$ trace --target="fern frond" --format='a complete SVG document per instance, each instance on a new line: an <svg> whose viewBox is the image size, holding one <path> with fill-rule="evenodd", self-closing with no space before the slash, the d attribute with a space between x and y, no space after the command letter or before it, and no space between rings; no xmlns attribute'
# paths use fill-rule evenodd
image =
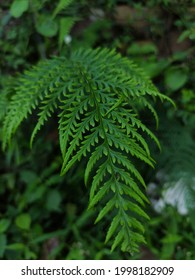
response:
<svg viewBox="0 0 195 280"><path fill-rule="evenodd" d="M137 251L140 242L144 242L142 221L149 218L143 209L148 200L144 193L145 185L144 181L134 162L134 157L153 167L154 161L151 156L148 144L143 135L147 135L159 146L158 139L141 121L135 111L136 105L139 105L140 97L143 101L146 108L150 108L157 120L157 115L151 104L151 98L167 99L164 95L160 94L156 88L140 69L127 59L122 57L113 50L99 48L95 50L79 50L71 54L70 59L62 58L55 58L41 63L32 70L25 73L19 80L15 95L12 100L5 118L3 129L3 147L5 148L14 132L23 120L35 109L39 109L38 120L31 137L31 144L36 134L46 122L54 113L58 114L59 120L59 136L63 162L61 174L67 173L75 163L86 157L88 161L85 172L85 185L91 185L90 189L89 208L94 208L97 204L102 206L95 222L98 222L106 216L112 217L112 221L107 233L106 242L113 239L112 250L119 246L125 251Z"/></svg>
<svg viewBox="0 0 195 280"><path fill-rule="evenodd" d="M74 0L60 0L53 13L52 17L55 18L57 14L61 12L62 10L67 8L70 4L74 2Z"/></svg>
<svg viewBox="0 0 195 280"><path fill-rule="evenodd" d="M16 93L13 97L9 107L8 112L5 119L3 129L3 148L5 149L7 144L10 140L13 134L16 130L22 121L36 108L49 92L50 86L51 76L54 81L59 79L59 73L58 68L61 63L60 59L56 59L55 61L46 61L42 62L38 65L31 71L26 71L24 75L20 77L17 82L18 84L15 89Z"/></svg>

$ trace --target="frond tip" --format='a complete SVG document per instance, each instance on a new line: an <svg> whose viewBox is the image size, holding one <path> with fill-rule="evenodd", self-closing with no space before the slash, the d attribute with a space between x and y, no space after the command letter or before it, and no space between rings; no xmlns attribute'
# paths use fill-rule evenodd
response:
<svg viewBox="0 0 195 280"><path fill-rule="evenodd" d="M85 174L85 185L91 185L90 194L89 209L101 204L101 209L95 222L101 221L106 215L112 218L106 237L106 243L113 239L112 250L119 246L125 251L137 251L140 242L145 242L143 236L144 228L142 224L143 219L149 218L143 209L148 200L144 193L145 183L135 164L135 158L153 167L154 162L150 155L149 148L144 133L159 145L158 139L141 121L135 111L136 102L146 104L146 108L152 109L153 114L157 120L157 115L150 102L150 98L166 99L134 64L127 59L122 57L113 50L99 49L93 50L79 50L73 53L70 59L62 58L56 58L40 63L32 70L25 73L20 79L4 121L3 134L3 143L4 149L11 137L23 120L35 109L39 108L38 121L31 138L31 144L36 134L51 116L56 111L59 117L59 133L60 145L63 158L62 174L67 173L70 168L84 157L88 158Z"/></svg>

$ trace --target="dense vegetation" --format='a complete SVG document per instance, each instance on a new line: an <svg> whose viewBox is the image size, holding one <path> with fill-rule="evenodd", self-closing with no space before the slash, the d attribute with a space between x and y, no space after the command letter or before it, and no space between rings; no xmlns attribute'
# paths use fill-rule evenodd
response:
<svg viewBox="0 0 195 280"><path fill-rule="evenodd" d="M195 259L194 223L195 219L195 145L194 141L195 105L195 65L194 54L195 26L193 20L195 13L195 1L164 0L152 1L109 1L65 0L56 1L46 0L13 0L0 5L0 64L0 139L2 146L0 161L0 258L7 259L127 259L131 258L188 259Z"/></svg>

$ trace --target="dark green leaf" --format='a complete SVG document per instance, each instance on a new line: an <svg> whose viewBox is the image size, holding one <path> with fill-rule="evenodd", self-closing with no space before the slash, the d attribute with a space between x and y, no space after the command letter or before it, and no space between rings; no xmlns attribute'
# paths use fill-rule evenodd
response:
<svg viewBox="0 0 195 280"><path fill-rule="evenodd" d="M55 211L60 209L60 206L62 198L60 192L56 190L51 190L48 194L46 202L46 206L49 211Z"/></svg>

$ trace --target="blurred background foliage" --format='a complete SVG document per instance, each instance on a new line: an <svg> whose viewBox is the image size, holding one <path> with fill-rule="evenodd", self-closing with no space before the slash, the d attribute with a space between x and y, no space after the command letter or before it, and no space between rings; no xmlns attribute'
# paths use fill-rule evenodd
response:
<svg viewBox="0 0 195 280"><path fill-rule="evenodd" d="M76 48L105 46L114 48L140 65L152 79L161 92L172 98L178 106L176 110L167 104L167 108L159 104L155 105L159 115L159 126L157 130L150 116L143 111L142 116L145 123L155 131L162 145L161 153L151 144L152 153L157 163L155 170L150 170L144 166L139 166L148 186L148 193L151 203L147 210L151 218L146 230L147 245L140 248L140 253L133 256L117 251L110 253L109 246L104 244L104 233L106 225L94 225L94 212L86 210L89 190L83 184L83 164L79 165L65 177L60 177L61 158L59 148L57 130L54 122L50 121L50 128L45 130L36 141L31 151L29 147L29 138L34 124L27 119L14 138L5 154L0 150L0 259L168 259L195 259L195 120L195 1L182 0L134 1L110 0L106 1L72 0L8 0L0 2L0 140L1 138L1 123L11 96L11 90L19 73L41 59L67 54Z"/></svg>

